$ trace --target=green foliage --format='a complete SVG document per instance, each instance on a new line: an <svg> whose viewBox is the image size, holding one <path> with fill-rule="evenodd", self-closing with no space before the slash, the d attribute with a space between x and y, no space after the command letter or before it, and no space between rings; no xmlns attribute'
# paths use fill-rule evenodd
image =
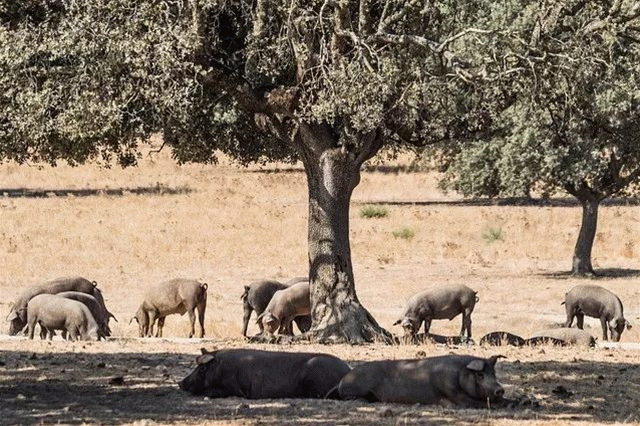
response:
<svg viewBox="0 0 640 426"><path fill-rule="evenodd" d="M441 166L448 171L442 186L458 191L467 196L525 196L534 190L546 195L565 190L578 197L592 196L599 200L615 194L635 193L640 172L640 35L640 11L635 2L623 1L613 8L609 2L584 2L564 8L565 2L544 2L518 5L517 19L504 22L506 31L500 32L479 48L478 54L491 55L508 65L508 69L495 74L495 84L511 98L511 104L497 115L489 138L462 141L457 147L446 146ZM491 93L495 88L485 87Z"/></svg>
<svg viewBox="0 0 640 426"><path fill-rule="evenodd" d="M398 230L392 232L392 234L395 238L399 238L407 240L409 240L413 239L415 235L415 231L411 228L407 226L404 226Z"/></svg>
<svg viewBox="0 0 640 426"><path fill-rule="evenodd" d="M504 241L504 236L503 231L501 226L499 227L490 227L485 230L482 234L482 238L484 239L487 244L490 244L497 241Z"/></svg>
<svg viewBox="0 0 640 426"><path fill-rule="evenodd" d="M388 211L385 207L381 206L376 206L368 205L361 208L360 213L360 217L365 218L382 218L388 216Z"/></svg>
<svg viewBox="0 0 640 426"><path fill-rule="evenodd" d="M424 144L484 130L491 114L487 105L501 101L501 95L480 94L475 85L456 72L458 62L484 60L476 54L473 33L448 41L449 37L474 24L489 26L493 8L486 2L392 0L382 5L373 1L347 2L264 0L194 0L189 2L128 0L95 1L91 0L6 0L0 3L0 157L22 162L30 160L54 163L61 158L72 163L99 160L109 164L114 157L122 165L135 164L138 146L155 133L161 133L178 161L214 162L219 150L244 163L296 159L300 153L292 140L299 122L328 123L340 146L357 146L358 135L379 132L385 144ZM290 88L293 94L287 105L277 104L279 94Z"/></svg>

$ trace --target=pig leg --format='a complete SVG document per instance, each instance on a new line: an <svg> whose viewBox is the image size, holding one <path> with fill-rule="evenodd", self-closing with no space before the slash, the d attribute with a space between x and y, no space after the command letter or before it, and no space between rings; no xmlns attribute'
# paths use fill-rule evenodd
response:
<svg viewBox="0 0 640 426"><path fill-rule="evenodd" d="M70 341L74 341L78 340L79 335L79 331L75 327L67 330L67 335Z"/></svg>
<svg viewBox="0 0 640 426"><path fill-rule="evenodd" d="M163 329L166 317L159 317L157 321L156 337L162 337Z"/></svg>
<svg viewBox="0 0 640 426"><path fill-rule="evenodd" d="M288 335L293 336L293 318L290 318L285 321L285 333Z"/></svg>
<svg viewBox="0 0 640 426"><path fill-rule="evenodd" d="M424 321L424 325L425 335L428 335L429 333L430 328L432 319L430 318L425 318ZM415 333L417 333L418 332L420 327L420 323L418 323Z"/></svg>
<svg viewBox="0 0 640 426"><path fill-rule="evenodd" d="M149 322L148 328L145 337L152 337L153 333L153 328L155 324L156 320L156 314L155 310L152 310L148 312Z"/></svg>
<svg viewBox="0 0 640 426"><path fill-rule="evenodd" d="M460 333L460 339L464 338L465 334L465 329L466 331L466 337L467 339L471 339L471 326L472 322L471 320L471 316L469 312L465 311L462 315L462 325Z"/></svg>
<svg viewBox="0 0 640 426"><path fill-rule="evenodd" d="M47 337L48 331L46 327L45 328L41 322L40 325L40 336L41 340L45 340Z"/></svg>
<svg viewBox="0 0 640 426"><path fill-rule="evenodd" d="M30 340L33 340L34 338L35 330L36 318L34 317L30 317L28 321L28 335Z"/></svg>
<svg viewBox="0 0 640 426"><path fill-rule="evenodd" d="M574 316L576 316L576 322L577 328L581 329L581 331L584 327L584 314L578 313Z"/></svg>
<svg viewBox="0 0 640 426"><path fill-rule="evenodd" d="M247 334L248 325L250 318L251 314L253 310L252 308L247 301L244 301L243 308L243 326L242 333L246 338ZM261 328L262 328L261 323L259 323Z"/></svg>
<svg viewBox="0 0 640 426"><path fill-rule="evenodd" d="M200 331L201 329L200 336L198 337L203 338L205 335L204 323L205 317L205 304L202 303L197 306L198 315L198 319L200 326Z"/></svg>
<svg viewBox="0 0 640 426"><path fill-rule="evenodd" d="M606 318L604 317L600 317L600 320L603 331L603 339L604 341L608 341L607 322Z"/></svg>
<svg viewBox="0 0 640 426"><path fill-rule="evenodd" d="M193 336L195 333L195 321L196 317L195 313L195 309L192 309L188 311L188 312L190 323L190 327L189 338L193 337Z"/></svg>

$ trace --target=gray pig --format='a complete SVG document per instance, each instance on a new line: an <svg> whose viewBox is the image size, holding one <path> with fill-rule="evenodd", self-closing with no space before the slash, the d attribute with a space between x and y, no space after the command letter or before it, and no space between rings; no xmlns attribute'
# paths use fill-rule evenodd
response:
<svg viewBox="0 0 640 426"><path fill-rule="evenodd" d="M67 333L69 340L76 340L80 338L83 340L98 340L98 326L90 311L83 303L56 295L45 294L41 294L33 297L29 302L27 309L27 318L28 322L29 338L33 340L35 329L35 325L40 324L41 328L52 336L53 330L61 330Z"/></svg>
<svg viewBox="0 0 640 426"><path fill-rule="evenodd" d="M193 394L207 396L211 398L238 397L250 399L279 398L322 398L351 370L345 362L334 356L328 354L288 352L275 352L247 349L226 349L208 352L203 349L203 354L196 358L198 366L192 373L180 382L180 388Z"/></svg>
<svg viewBox="0 0 640 426"><path fill-rule="evenodd" d="M308 282L300 282L290 286L285 289L276 291L262 314L256 320L261 323L268 333L273 334L277 331L281 334L293 335L292 326L292 322L296 316L310 315L310 288Z"/></svg>
<svg viewBox="0 0 640 426"><path fill-rule="evenodd" d="M139 323L139 337L152 337L154 325L157 319L157 326L156 337L161 337L166 315L177 314L183 315L188 311L190 322L190 339L195 333L195 310L198 309L198 318L200 325L200 338L204 337L205 333L204 324L208 285L194 280L182 279L173 279L154 287L147 292L134 318Z"/></svg>
<svg viewBox="0 0 640 426"><path fill-rule="evenodd" d="M21 331L27 324L27 306L29 301L35 296L41 294L54 294L66 291L76 291L86 293L95 297L102 306L106 309L101 291L97 287L96 281L92 282L82 277L66 277L64 278L59 278L41 285L32 287L22 293L12 307L7 319L10 322L9 335L15 335Z"/></svg>
<svg viewBox="0 0 640 426"><path fill-rule="evenodd" d="M564 304L565 304L567 317L565 327L571 327L574 317L577 319L577 328L583 329L584 315L600 319L603 332L603 340L608 341L607 329L609 329L613 341L618 343L625 328L630 329L632 325L623 317L623 306L619 298L612 292L602 287L594 285L577 285L566 294Z"/></svg>
<svg viewBox="0 0 640 426"><path fill-rule="evenodd" d="M258 281L244 287L244 292L241 297L243 304L243 327L242 332L243 336L247 336L247 330L251 314L254 310L258 317L264 312L275 292L286 288L290 285L309 280L303 277L298 277L291 280L284 284L277 281L268 280ZM311 318L309 314L303 316L299 316L294 319L300 331L304 333L310 329L311 323ZM262 322L258 321L258 325L260 329L260 333L264 333L264 328Z"/></svg>
<svg viewBox="0 0 640 426"><path fill-rule="evenodd" d="M108 324L111 314L92 296L86 293L71 291L58 293L56 295L58 296L81 302L88 308L96 321L98 325L98 338L103 339L111 335L111 331Z"/></svg>
<svg viewBox="0 0 640 426"><path fill-rule="evenodd" d="M555 328L538 331L530 336L530 339L526 339L529 340L541 337L554 339L562 341L569 345L573 345L593 347L596 342L595 338L586 331L574 328Z"/></svg>
<svg viewBox="0 0 640 426"><path fill-rule="evenodd" d="M475 291L464 285L456 284L437 287L417 294L410 298L406 305L403 315L393 325L401 324L405 332L405 340L413 341L424 320L425 334L429 334L432 319L452 319L462 313L462 325L460 333L461 338L466 335L467 340L471 338L471 316L478 298Z"/></svg>
<svg viewBox="0 0 640 426"><path fill-rule="evenodd" d="M499 356L493 356L487 359L471 356L447 355L437 357L414 360L386 360L362 363L344 376L338 385L327 394L327 398L346 400L363 399L372 402L384 402L414 404L437 404L449 406L480 408L487 407L490 402L496 403L502 400L504 390L495 378L495 365Z"/></svg>

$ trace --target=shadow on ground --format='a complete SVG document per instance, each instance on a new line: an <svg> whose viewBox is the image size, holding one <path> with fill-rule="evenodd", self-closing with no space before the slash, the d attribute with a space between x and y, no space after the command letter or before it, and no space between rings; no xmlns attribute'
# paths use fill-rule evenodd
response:
<svg viewBox="0 0 640 426"><path fill-rule="evenodd" d="M76 189L42 189L20 188L0 188L0 195L9 198L35 198L58 197L63 197L67 196L72 197L109 196L142 195L175 195L188 194L194 191L190 188L186 187L178 187L174 188L161 185L155 185L157 186L125 188L98 188Z"/></svg>
<svg viewBox="0 0 640 426"><path fill-rule="evenodd" d="M537 198L516 197L512 198L473 198L457 200L427 200L405 201L378 201L362 202L359 204L384 205L413 206L442 206L465 207L515 206L532 207L581 207L580 202L574 198ZM602 201L601 207L618 206L636 206L640 205L640 198L615 198Z"/></svg>
<svg viewBox="0 0 640 426"><path fill-rule="evenodd" d="M35 354L27 352L0 351L0 415L4 425L23 425L49 423L78 424L120 424L146 420L162 423L188 423L221 420L277 425L281 424L302 425L336 424L365 425L427 424L472 424L490 419L573 419L595 422L640 421L636 403L640 398L640 365L591 362L578 359L568 363L552 362L499 362L498 377L506 385L507 394L532 396L540 405L498 410L465 410L426 406L314 400L246 400L231 398L213 400L192 396L178 388L177 383L194 367L194 356L190 354L162 353L75 353Z"/></svg>
<svg viewBox="0 0 640 426"><path fill-rule="evenodd" d="M627 278L640 277L640 270L636 269L612 268L595 269L595 275L581 276L576 276L570 271L542 272L538 275L551 279L559 279L582 278L592 280L619 278Z"/></svg>

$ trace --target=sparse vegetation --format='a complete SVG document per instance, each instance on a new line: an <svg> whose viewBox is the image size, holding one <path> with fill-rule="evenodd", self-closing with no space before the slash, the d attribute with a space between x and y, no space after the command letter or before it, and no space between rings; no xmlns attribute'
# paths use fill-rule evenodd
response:
<svg viewBox="0 0 640 426"><path fill-rule="evenodd" d="M504 235L502 227L498 226L499 227L489 227L482 233L482 237L488 245L497 241L504 241Z"/></svg>
<svg viewBox="0 0 640 426"><path fill-rule="evenodd" d="M393 235L395 238L399 238L407 240L409 240L413 239L415 235L415 231L411 228L407 226L403 226L400 230L393 231Z"/></svg>
<svg viewBox="0 0 640 426"><path fill-rule="evenodd" d="M360 211L360 217L365 218L380 218L388 216L388 209L382 206L365 205L367 206L362 207Z"/></svg>

